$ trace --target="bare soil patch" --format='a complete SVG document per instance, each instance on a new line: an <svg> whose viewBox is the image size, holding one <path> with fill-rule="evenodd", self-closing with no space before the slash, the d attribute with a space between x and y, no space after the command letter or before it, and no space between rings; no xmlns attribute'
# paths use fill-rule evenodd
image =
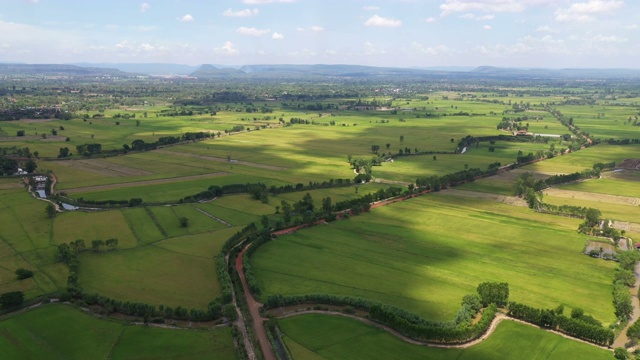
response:
<svg viewBox="0 0 640 360"><path fill-rule="evenodd" d="M640 170L640 159L624 159L623 162L617 165L616 168L622 169L633 170Z"/></svg>
<svg viewBox="0 0 640 360"><path fill-rule="evenodd" d="M616 204L620 204L636 206L640 204L640 198L605 194L587 192L550 188L544 191L545 195L583 200L594 201Z"/></svg>
<svg viewBox="0 0 640 360"><path fill-rule="evenodd" d="M628 232L639 233L640 233L640 225L639 223L635 223L619 221L615 221L614 223L613 221L612 227L619 230L624 230Z"/></svg>
<svg viewBox="0 0 640 360"><path fill-rule="evenodd" d="M55 142L65 141L67 137L58 135L54 136L48 134L46 138L42 138L41 135L26 135L24 136L4 136L0 137L0 142L10 142L30 140L48 141Z"/></svg>
<svg viewBox="0 0 640 360"><path fill-rule="evenodd" d="M149 175L153 174L152 172L130 167L110 163L106 161L98 159L93 159L89 160L72 160L56 161L55 163L63 166L76 168L88 172L100 175L106 177L116 177L142 175Z"/></svg>
<svg viewBox="0 0 640 360"><path fill-rule="evenodd" d="M462 197L495 201L515 206L520 206L524 207L528 206L525 200L514 196L508 196L496 194L471 191L466 190L454 189L447 189L440 192L445 194Z"/></svg>
<svg viewBox="0 0 640 360"><path fill-rule="evenodd" d="M196 175L181 177L151 180L104 185L100 185L76 188L68 189L64 190L67 194L90 192L100 191L128 187L132 187L143 186L167 183L173 183L194 180L217 177L227 175L227 172L217 172L208 174Z"/></svg>
<svg viewBox="0 0 640 360"><path fill-rule="evenodd" d="M277 171L280 170L285 170L288 169L284 167L248 162L247 161L233 160L229 161L228 159L224 158L193 154L163 150L154 150L155 152L164 154L188 157L211 161L242 165L260 168Z"/></svg>
<svg viewBox="0 0 640 360"><path fill-rule="evenodd" d="M21 182L17 181L14 183L10 183L0 184L0 190L2 190L18 188L22 187L22 186Z"/></svg>

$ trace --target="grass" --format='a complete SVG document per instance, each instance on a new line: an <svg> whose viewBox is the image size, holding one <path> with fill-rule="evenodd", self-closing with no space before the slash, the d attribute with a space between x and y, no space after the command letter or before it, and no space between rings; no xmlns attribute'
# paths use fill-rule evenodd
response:
<svg viewBox="0 0 640 360"><path fill-rule="evenodd" d="M79 282L87 293L98 293L115 299L146 302L150 304L205 309L209 302L221 295L220 286L217 279L213 254L188 255L188 251L178 252L165 248L166 247L148 246L127 250L116 251L105 253L83 253L79 258L80 263Z"/></svg>
<svg viewBox="0 0 640 360"><path fill-rule="evenodd" d="M579 220L535 213L528 209L474 199L466 199L463 206L459 198L435 194L374 210L367 214L283 236L263 246L254 254L251 261L265 298L272 294L324 293L364 297L399 306L433 320L450 320L457 310L462 297L473 292L481 281L504 281L510 284L511 300L537 307L553 308L561 304L568 308L582 308L606 324L615 319L610 295L614 264L595 261L581 254L585 239L576 232Z"/></svg>
<svg viewBox="0 0 640 360"><path fill-rule="evenodd" d="M137 245L137 240L122 212L118 211L102 211L89 213L85 212L71 212L60 214L55 218L53 229L55 244L68 243L80 239L84 239L86 247L91 247L91 240L106 240L110 238L118 238L118 248L124 249L133 247Z"/></svg>
<svg viewBox="0 0 640 360"><path fill-rule="evenodd" d="M230 329L223 329L211 331L176 330L137 326L129 326L118 321L98 319L68 306L55 304L43 306L39 308L15 315L0 322L0 347L3 359L9 360L20 359L85 359L89 358L102 359L108 358L119 359L200 359L205 354L220 359L236 359Z"/></svg>
<svg viewBox="0 0 640 360"><path fill-rule="evenodd" d="M567 339L531 326L504 320L489 338L481 343L465 349L451 349L431 348L409 344L384 331L351 319L315 314L308 314L281 320L279 324L280 328L285 335L285 342L294 359L328 359L332 360L347 359L434 359L471 359L475 360L492 359L507 359L516 358L524 360L553 359L563 360L576 359L612 359L611 352L586 344Z"/></svg>
<svg viewBox="0 0 640 360"><path fill-rule="evenodd" d="M557 188L568 190L588 192L595 193L616 195L620 196L640 198L640 188L638 185L638 181L622 179L620 178L611 177L607 178L594 179L586 181L576 182L560 186Z"/></svg>

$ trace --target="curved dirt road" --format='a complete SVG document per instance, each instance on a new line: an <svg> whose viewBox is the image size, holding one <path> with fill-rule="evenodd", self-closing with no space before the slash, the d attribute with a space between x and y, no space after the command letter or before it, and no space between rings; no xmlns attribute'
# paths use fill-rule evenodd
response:
<svg viewBox="0 0 640 360"><path fill-rule="evenodd" d="M238 255L235 262L235 267L240 277L249 309L252 319L254 331L263 353L265 360L277 360L275 353L267 336L263 322L269 319L262 318L259 312L259 308L263 305L254 298L249 289L243 269L242 259L245 252L252 243L248 243Z"/></svg>

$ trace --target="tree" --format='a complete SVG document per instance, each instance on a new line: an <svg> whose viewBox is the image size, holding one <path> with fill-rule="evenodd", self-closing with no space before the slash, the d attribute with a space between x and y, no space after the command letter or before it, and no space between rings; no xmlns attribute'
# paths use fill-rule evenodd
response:
<svg viewBox="0 0 640 360"><path fill-rule="evenodd" d="M400 143L403 143L404 141L404 136L402 135L401 134L399 140L400 138Z"/></svg>
<svg viewBox="0 0 640 360"><path fill-rule="evenodd" d="M185 217L180 217L179 220L180 226L183 228L187 228L189 225L189 219Z"/></svg>
<svg viewBox="0 0 640 360"><path fill-rule="evenodd" d="M627 349L622 347L617 347L619 348L615 348L614 353L614 358L620 360L625 360L629 358L629 355Z"/></svg>
<svg viewBox="0 0 640 360"><path fill-rule="evenodd" d="M380 148L380 146L378 145L373 145L372 144L371 149L372 152L377 154Z"/></svg>
<svg viewBox="0 0 640 360"><path fill-rule="evenodd" d="M385 144L387 150L389 150L391 144L387 143L388 144Z"/></svg>
<svg viewBox="0 0 640 360"><path fill-rule="evenodd" d="M436 155L433 155L433 160L436 161L437 159Z"/></svg>
<svg viewBox="0 0 640 360"><path fill-rule="evenodd" d="M509 296L509 290L508 283L487 282L483 282L478 285L477 291L481 298L482 302L485 307L494 302L497 306L506 306L508 302Z"/></svg>
<svg viewBox="0 0 640 360"><path fill-rule="evenodd" d="M331 197L327 197L322 199L322 207L323 211L327 214L330 214L332 210L332 201Z"/></svg>
<svg viewBox="0 0 640 360"><path fill-rule="evenodd" d="M53 219L56 215L56 210L53 204L49 203L48 203L45 209L45 212L50 219Z"/></svg>
<svg viewBox="0 0 640 360"><path fill-rule="evenodd" d="M20 280L29 278L33 276L33 271L26 269L22 268L18 268L15 272L16 276L17 274L17 279Z"/></svg>
<svg viewBox="0 0 640 360"><path fill-rule="evenodd" d="M111 238L107 240L106 240L105 244L109 250L115 250L117 247L118 243L118 239L116 238Z"/></svg>
<svg viewBox="0 0 640 360"><path fill-rule="evenodd" d="M25 171L28 173L32 173L36 170L37 166L37 165L34 161L30 160L25 163Z"/></svg>
<svg viewBox="0 0 640 360"><path fill-rule="evenodd" d="M136 126L139 126L140 124L140 120L136 120ZM145 113L145 118L146 116L146 111Z"/></svg>
<svg viewBox="0 0 640 360"><path fill-rule="evenodd" d="M18 130L16 134L19 137L25 136L25 131L23 130Z"/></svg>
<svg viewBox="0 0 640 360"><path fill-rule="evenodd" d="M58 246L58 257L63 263L68 264L73 256L71 249L68 244L63 243Z"/></svg>
<svg viewBox="0 0 640 360"><path fill-rule="evenodd" d="M10 292L0 295L0 304L2 307L4 309L21 305L23 303L24 299L24 294L20 291L13 291L15 292Z"/></svg>
<svg viewBox="0 0 640 360"><path fill-rule="evenodd" d="M93 240L91 244L92 244L92 250L95 252L101 251L105 244L106 243L102 240Z"/></svg>
<svg viewBox="0 0 640 360"><path fill-rule="evenodd" d="M262 215L261 218L261 223L264 229L270 229L270 221L268 216L266 215Z"/></svg>

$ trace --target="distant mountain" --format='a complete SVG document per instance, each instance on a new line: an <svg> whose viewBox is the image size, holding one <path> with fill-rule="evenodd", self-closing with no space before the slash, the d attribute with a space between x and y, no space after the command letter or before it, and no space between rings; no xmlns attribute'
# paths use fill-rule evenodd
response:
<svg viewBox="0 0 640 360"><path fill-rule="evenodd" d="M230 68L217 68L212 65L204 64L206 65L201 65L198 69L190 74L191 76L199 78L234 78L243 77L246 75L244 71L238 69Z"/></svg>
<svg viewBox="0 0 640 360"><path fill-rule="evenodd" d="M133 73L151 75L188 75L197 70L200 67L182 64L160 63L74 63L73 65L83 67L90 67L111 68L120 70L120 71Z"/></svg>
<svg viewBox="0 0 640 360"><path fill-rule="evenodd" d="M126 73L116 69L95 67L81 67L72 65L52 64L10 64L2 63L0 66L0 74L7 75L26 75L49 76L83 77L100 77L104 76L117 77L125 77L134 76L135 74Z"/></svg>
<svg viewBox="0 0 640 360"><path fill-rule="evenodd" d="M470 71L471 75L477 76L501 78L519 78L528 79L532 78L549 79L562 79L560 78L574 79L578 78L593 79L630 78L640 78L640 70L634 69L552 69L530 68L504 68L488 66L481 66Z"/></svg>

